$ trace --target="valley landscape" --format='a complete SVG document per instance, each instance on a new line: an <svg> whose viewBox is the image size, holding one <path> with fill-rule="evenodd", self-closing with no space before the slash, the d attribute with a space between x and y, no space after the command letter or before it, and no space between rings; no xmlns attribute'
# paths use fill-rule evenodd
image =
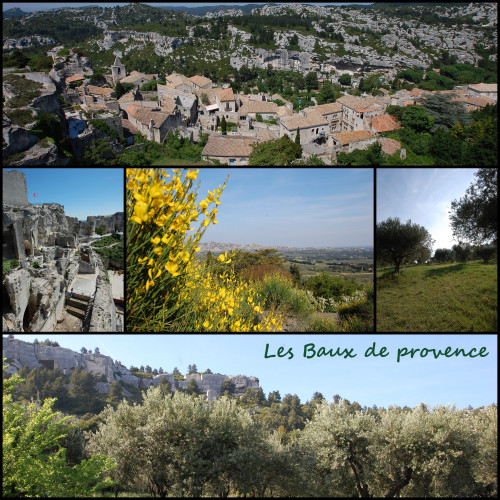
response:
<svg viewBox="0 0 500 500"><path fill-rule="evenodd" d="M471 165L497 164L497 3L484 3L384 3L335 5L259 4L188 7L175 4L73 7L71 3L57 8L26 13L21 2L3 14L3 94L4 98L3 159L9 165L124 165L128 166L207 165Z"/></svg>

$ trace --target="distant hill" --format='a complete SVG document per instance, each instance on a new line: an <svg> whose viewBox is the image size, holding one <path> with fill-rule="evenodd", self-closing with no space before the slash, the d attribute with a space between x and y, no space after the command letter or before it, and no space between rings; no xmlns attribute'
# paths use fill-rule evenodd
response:
<svg viewBox="0 0 500 500"><path fill-rule="evenodd" d="M7 10L2 13L3 18L11 18L22 17L28 14L28 13L23 11L19 8L12 8Z"/></svg>
<svg viewBox="0 0 500 500"><path fill-rule="evenodd" d="M233 9L237 9L241 10L246 13L250 14L253 9L262 7L262 4L257 4L237 5L227 4L229 5L205 6L196 7L182 6L163 6L160 8L177 11L182 11L192 15L203 16L209 13L220 12L218 11ZM278 3L269 3L265 5L278 5Z"/></svg>
<svg viewBox="0 0 500 500"><path fill-rule="evenodd" d="M210 251L213 253L220 253L236 249L249 252L262 249L268 248L289 252L309 250L323 250L327 249L330 250L335 247L295 247L291 246L263 245L253 243L245 244L228 243L218 242L207 242L205 243L198 243L201 248L200 252L203 253ZM336 249L355 248L368 249L372 249L372 247L336 247Z"/></svg>

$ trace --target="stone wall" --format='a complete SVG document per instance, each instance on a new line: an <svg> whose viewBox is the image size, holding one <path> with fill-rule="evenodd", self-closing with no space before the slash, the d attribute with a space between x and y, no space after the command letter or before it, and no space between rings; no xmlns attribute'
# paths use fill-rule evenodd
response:
<svg viewBox="0 0 500 500"><path fill-rule="evenodd" d="M27 186L25 174L15 170L9 171L3 170L3 203L16 206L19 205L28 205Z"/></svg>
<svg viewBox="0 0 500 500"><path fill-rule="evenodd" d="M116 331L117 327L116 322L116 309L113 298L111 285L105 271L99 270L99 274L97 278L95 295L89 330L91 332Z"/></svg>

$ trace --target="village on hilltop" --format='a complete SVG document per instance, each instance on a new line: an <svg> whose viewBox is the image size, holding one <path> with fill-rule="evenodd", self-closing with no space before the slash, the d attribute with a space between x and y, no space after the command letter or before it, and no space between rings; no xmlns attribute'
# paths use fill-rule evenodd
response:
<svg viewBox="0 0 500 500"><path fill-rule="evenodd" d="M197 143L201 133L209 133L209 138L201 156L205 160L215 159L228 165L247 165L254 144L277 139L287 134L293 142L299 132L304 159L315 155L328 165L336 162L336 154L366 148L377 140L386 154L393 154L399 150L403 160L406 153L397 140L378 136L382 132L390 131L402 126L394 117L384 113L389 105L407 106L415 104L418 97L438 92L452 94L452 100L462 101L469 112L497 103L497 84L480 84L457 86L451 91L400 90L391 96L384 88L381 96L363 95L356 97L346 93L335 102L308 107L299 112L293 111L293 105L280 95L261 92L253 94L234 93L228 83L221 88L204 76L196 75L189 78L181 74L173 73L164 77L165 85L158 83L156 91L140 91L143 84L159 79L159 74L146 74L133 70L128 73L118 53L103 86L90 85L88 75L76 73L65 76L66 88L64 94L73 105L77 105L86 113L97 112L99 119L104 121L131 145L135 134L140 133L149 140L161 143L170 130L178 130L180 136ZM89 133L87 121L82 119L82 112L66 112L71 137L75 138ZM134 88L117 99L112 87L119 83L133 84ZM223 118L228 125L226 135L218 129ZM81 82L79 86L70 89L70 83Z"/></svg>

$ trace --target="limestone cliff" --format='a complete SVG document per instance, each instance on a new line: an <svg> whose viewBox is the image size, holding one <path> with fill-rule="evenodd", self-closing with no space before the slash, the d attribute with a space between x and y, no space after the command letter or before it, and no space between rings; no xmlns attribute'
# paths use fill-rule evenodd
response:
<svg viewBox="0 0 500 500"><path fill-rule="evenodd" d="M230 380L235 386L235 394L240 396L244 394L247 388L259 389L259 381L257 377L239 375L203 374L198 373L186 375L183 380L175 381L173 373L165 373L157 375L150 379L141 378L136 376L122 365L115 363L111 357L100 354L82 354L62 347L44 346L26 342L21 340L3 337L3 357L7 359L8 373L14 373L26 366L30 369L45 367L57 369L68 375L74 369L82 369L90 372L97 377L105 376L107 382L98 384L100 392L109 392L110 383L117 381L132 385L137 388L147 388L152 385L157 386L162 378L168 379L174 391L183 388L187 388L190 379L194 379L209 401L219 396L221 388L225 380Z"/></svg>

